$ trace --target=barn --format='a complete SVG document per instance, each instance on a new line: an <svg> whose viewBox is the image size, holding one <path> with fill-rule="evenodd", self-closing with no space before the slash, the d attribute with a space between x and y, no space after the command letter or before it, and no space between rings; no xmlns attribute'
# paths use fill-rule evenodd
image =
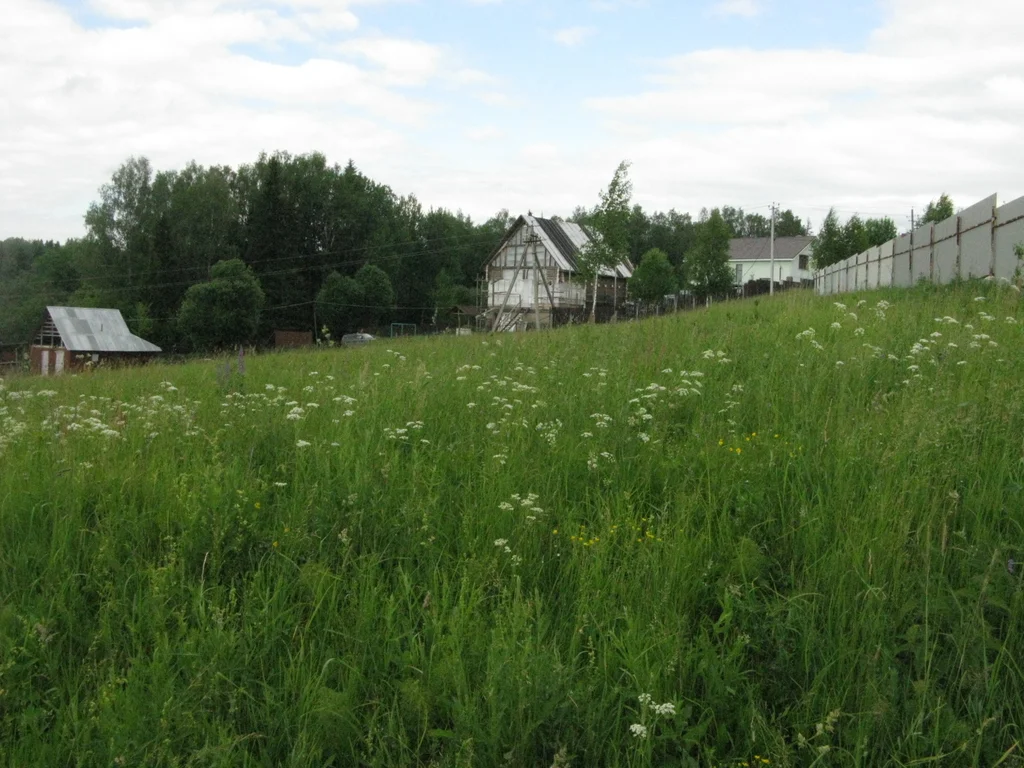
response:
<svg viewBox="0 0 1024 768"><path fill-rule="evenodd" d="M125 362L145 360L162 351L159 347L131 333L119 310L109 309L48 306L43 323L30 348L30 369L35 373L43 375L58 375L67 370L78 370L109 361Z"/></svg>
<svg viewBox="0 0 1024 768"><path fill-rule="evenodd" d="M569 317L585 318L594 285L585 286L577 280L579 252L596 237L584 227L576 223L538 217L529 214L520 217L513 223L501 243L486 263L486 276L488 285L487 318L491 327L500 330L514 330L534 326L550 326ZM632 275L633 266L626 260L614 269L602 269L598 284L598 306L602 314L611 315L626 298L626 282Z"/></svg>

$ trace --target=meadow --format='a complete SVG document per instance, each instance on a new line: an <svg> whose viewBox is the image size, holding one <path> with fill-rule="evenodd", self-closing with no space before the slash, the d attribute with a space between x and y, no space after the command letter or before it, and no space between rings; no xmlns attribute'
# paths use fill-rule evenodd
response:
<svg viewBox="0 0 1024 768"><path fill-rule="evenodd" d="M249 357L244 374L222 360L0 382L0 764L14 766L1022 766L1024 753L1024 332L1020 296L1011 286L983 283L850 294L840 302L797 292L645 321L535 333L378 341L370 346Z"/></svg>

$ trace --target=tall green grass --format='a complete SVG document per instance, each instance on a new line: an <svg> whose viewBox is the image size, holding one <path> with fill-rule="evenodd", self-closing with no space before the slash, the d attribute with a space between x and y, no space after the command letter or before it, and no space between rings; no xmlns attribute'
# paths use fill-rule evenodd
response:
<svg viewBox="0 0 1024 768"><path fill-rule="evenodd" d="M373 347L250 357L246 374L224 377L222 361L7 382L0 403L0 753L10 766L546 766L751 765L798 766L1021 765L1024 713L1022 578L1024 502L1023 312L1011 289L986 283L845 296L845 308L801 292L645 322L527 334L377 342Z"/></svg>

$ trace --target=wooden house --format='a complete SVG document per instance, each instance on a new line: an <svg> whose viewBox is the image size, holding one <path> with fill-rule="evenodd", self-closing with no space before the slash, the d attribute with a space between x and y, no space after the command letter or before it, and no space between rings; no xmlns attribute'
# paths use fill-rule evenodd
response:
<svg viewBox="0 0 1024 768"><path fill-rule="evenodd" d="M49 306L46 311L43 323L29 350L31 371L43 375L58 375L67 370L79 370L108 361L136 361L148 359L162 351L159 347L131 333L120 312L115 309L104 309Z"/></svg>
<svg viewBox="0 0 1024 768"><path fill-rule="evenodd" d="M559 313L567 313L581 317L589 310L594 284L584 285L578 278L578 255L596 236L579 224L558 219L545 219L528 214L515 220L499 246L488 260L485 267L488 290L486 316L492 329L514 330L536 325L551 326ZM613 269L605 268L601 270L597 286L599 307L613 311L625 300L627 280L632 276L633 266L626 260Z"/></svg>

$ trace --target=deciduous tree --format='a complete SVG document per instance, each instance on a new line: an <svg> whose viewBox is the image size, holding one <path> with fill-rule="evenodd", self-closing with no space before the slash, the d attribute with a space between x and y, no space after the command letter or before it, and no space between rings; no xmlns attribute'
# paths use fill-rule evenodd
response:
<svg viewBox="0 0 1024 768"><path fill-rule="evenodd" d="M665 296L676 292L678 285L676 272L665 253L659 249L654 248L645 253L642 257L629 282L629 289L631 294L642 301L649 302L659 301Z"/></svg>
<svg viewBox="0 0 1024 768"><path fill-rule="evenodd" d="M942 193L937 201L930 201L922 218L921 223L938 223L954 215L954 205L952 200L947 193Z"/></svg>
<svg viewBox="0 0 1024 768"><path fill-rule="evenodd" d="M728 266L730 230L718 209L714 209L697 227L696 242L686 258L687 281L690 288L697 297L705 298L726 293L732 289L732 275Z"/></svg>
<svg viewBox="0 0 1024 768"><path fill-rule="evenodd" d="M211 281L194 285L188 289L178 314L179 331L198 349L220 348L246 343L253 339L259 326L259 317L265 301L264 294L255 275L240 259L220 261L211 268Z"/></svg>

